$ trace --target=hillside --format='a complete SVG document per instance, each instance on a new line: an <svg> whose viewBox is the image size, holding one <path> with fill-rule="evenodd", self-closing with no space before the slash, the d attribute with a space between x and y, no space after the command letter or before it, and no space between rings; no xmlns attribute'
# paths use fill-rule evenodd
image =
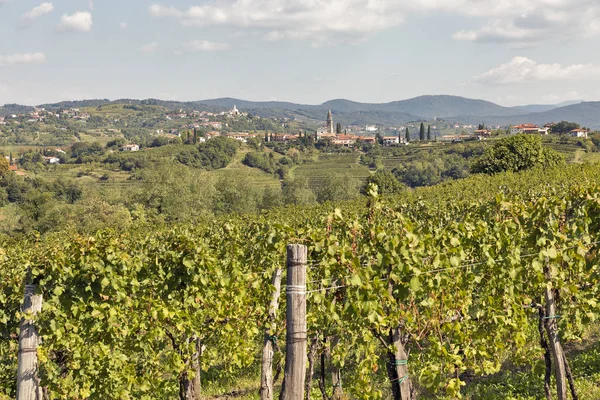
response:
<svg viewBox="0 0 600 400"><path fill-rule="evenodd" d="M120 99L111 101L106 99L94 100L70 101L40 105L45 108L51 109L95 107L110 104L153 105L175 110L224 111L236 105L239 109L264 118L272 117L298 119L320 123L324 120L328 109L333 112L335 120L345 125L363 125L367 124L398 125L413 121L430 120L436 117L463 123L475 124L482 122L492 125L507 125L527 122L541 124L554 121L569 120L594 129L600 129L600 102L582 102L575 104L569 102L558 105L528 105L513 107L504 107L488 101L445 95L427 95L404 100L386 103L364 103L341 99L331 100L319 105L311 105L288 102L268 101L249 101L232 98L211 99L189 102L167 101L155 99L138 100L134 99ZM32 107L11 104L0 107L0 116L30 112Z"/></svg>
<svg viewBox="0 0 600 400"><path fill-rule="evenodd" d="M332 110L335 120L345 124L377 124L386 125L403 124L410 121L429 120L435 117L448 119L471 124L483 122L487 124L509 125L527 122L540 124L563 120L575 121L584 126L596 129L600 128L599 106L597 102L581 102L576 104L564 103L566 105L530 105L511 107L504 107L488 101L444 95L422 96L410 99L387 103L363 103L342 99L331 100L319 105L308 105L286 102L253 102L230 98L203 100L195 103L216 107L231 108L234 104L239 108L264 117L274 116L281 117L301 116L322 122L328 110Z"/></svg>
<svg viewBox="0 0 600 400"><path fill-rule="evenodd" d="M600 102L583 102L578 104L562 107L546 111L505 117L495 116L478 117L472 116L463 116L454 118L459 122L470 123L476 123L482 120L487 124L510 125L508 124L530 123L541 124L566 120L576 122L583 126L595 129L600 129Z"/></svg>

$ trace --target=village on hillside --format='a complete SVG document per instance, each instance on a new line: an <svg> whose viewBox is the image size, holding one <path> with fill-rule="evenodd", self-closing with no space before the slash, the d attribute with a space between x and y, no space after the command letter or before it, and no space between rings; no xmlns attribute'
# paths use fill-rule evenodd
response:
<svg viewBox="0 0 600 400"><path fill-rule="evenodd" d="M235 105L229 110L217 112L191 110L159 111L146 115L144 110L134 106L125 105L121 108L102 115L104 108L91 109L69 108L54 111L39 107L28 113L0 116L0 144L8 145L7 137L12 133L27 129L39 136L43 134L36 129L55 129L68 135L69 131L86 130L88 126L103 124L109 118L110 128L104 128L104 135L119 137L119 133L131 127L131 115L124 112L137 112L136 116L142 115L140 125L149 127L147 136L158 138L167 143L181 141L190 142L193 134L193 143L202 143L217 137L226 137L245 143L252 139L258 138L266 143L291 143L310 137L313 142L319 142L332 146L349 148L377 143L388 147L408 145L412 142L457 142L483 140L502 134L527 134L550 135L557 123L548 123L543 126L527 123L503 127L498 125L491 127L460 124L434 119L434 125L416 122L398 126L367 125L363 126L349 125L344 127L335 121L331 109L327 114L324 124L315 128L307 123L299 123L286 118L261 118L239 110ZM130 140L121 144L119 149L123 152L136 152L149 144L146 136L146 143ZM577 126L567 133L574 138L587 138L590 130ZM57 164L61 162L60 154L53 154L42 157L46 164ZM244 130L237 129L249 120L262 122L253 124L254 129ZM65 146L54 146L56 153L65 153ZM75 123L75 127L64 124Z"/></svg>

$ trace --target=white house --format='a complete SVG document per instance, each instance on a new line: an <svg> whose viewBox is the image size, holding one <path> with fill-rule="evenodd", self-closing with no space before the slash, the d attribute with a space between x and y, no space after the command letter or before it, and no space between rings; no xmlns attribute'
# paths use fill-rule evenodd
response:
<svg viewBox="0 0 600 400"><path fill-rule="evenodd" d="M249 138L253 136L249 135L251 134L240 132L236 133L231 133L226 135L227 137L246 143Z"/></svg>
<svg viewBox="0 0 600 400"><path fill-rule="evenodd" d="M544 134L548 135L548 129L542 129L538 126L533 124L521 124L523 125L511 126L510 131L511 134Z"/></svg>
<svg viewBox="0 0 600 400"><path fill-rule="evenodd" d="M397 136L385 136L387 137L383 137L383 144L386 146L395 146L400 144L400 138Z"/></svg>
<svg viewBox="0 0 600 400"><path fill-rule="evenodd" d="M135 152L140 150L139 145L135 144L129 144L121 147L121 150L125 152Z"/></svg>
<svg viewBox="0 0 600 400"><path fill-rule="evenodd" d="M337 145L345 146L346 147L350 147L355 144L356 140L356 137L351 135L338 135L332 140L332 144Z"/></svg>
<svg viewBox="0 0 600 400"><path fill-rule="evenodd" d="M370 132L377 132L378 130L377 126L372 125L368 125L365 127L365 131Z"/></svg>
<svg viewBox="0 0 600 400"><path fill-rule="evenodd" d="M44 158L48 164L58 164L60 163L60 159L56 157L44 157Z"/></svg>
<svg viewBox="0 0 600 400"><path fill-rule="evenodd" d="M588 136L588 131L584 129L575 129L570 132L571 136L578 138L587 138Z"/></svg>

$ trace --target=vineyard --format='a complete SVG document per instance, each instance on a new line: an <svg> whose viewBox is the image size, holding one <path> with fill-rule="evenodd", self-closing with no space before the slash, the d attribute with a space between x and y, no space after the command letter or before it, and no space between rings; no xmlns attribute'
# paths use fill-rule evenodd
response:
<svg viewBox="0 0 600 400"><path fill-rule="evenodd" d="M15 398L20 319L33 318L41 339L37 352L39 383L48 399L201 399L203 378L232 379L266 361L272 364L274 388L279 391L286 354L286 296L281 296L278 313L272 308L278 270L286 272L286 248L290 243L307 246L306 273L306 385L308 398L367 399L460 398L469 379L496 374L506 362L540 367L540 380L529 382L538 398L576 398L580 383L562 349L566 343L579 340L596 325L600 309L600 166L585 165L553 170L470 178L389 198L380 198L373 186L367 200L310 208L286 208L258 215L231 217L196 226L146 226L141 222L130 231L104 231L90 237L67 233L0 239L0 399ZM35 316L21 312L25 285L35 285L43 298L43 309ZM298 290L282 284L282 293ZM267 344L272 352L262 352Z"/></svg>

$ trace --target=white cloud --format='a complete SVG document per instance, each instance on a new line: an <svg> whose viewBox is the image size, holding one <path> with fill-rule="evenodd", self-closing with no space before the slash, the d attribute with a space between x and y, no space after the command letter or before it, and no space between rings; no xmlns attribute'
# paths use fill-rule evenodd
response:
<svg viewBox="0 0 600 400"><path fill-rule="evenodd" d="M176 55L180 55L188 53L199 52L208 52L225 51L230 49L232 47L226 43L221 43L213 42L205 40L197 40L184 43L180 49L175 52Z"/></svg>
<svg viewBox="0 0 600 400"><path fill-rule="evenodd" d="M529 0L525 2L513 0L471 0L467 3L472 3L473 7L467 7L465 14L478 17L489 17L493 19L481 26L456 32L453 36L456 40L484 42L500 42L513 43L521 45L538 43L543 41L576 39L582 37L592 37L600 34L600 3L593 0Z"/></svg>
<svg viewBox="0 0 600 400"><path fill-rule="evenodd" d="M149 10L151 15L155 17L182 17L185 15L183 12L172 6L170 7L163 6L155 4L150 6Z"/></svg>
<svg viewBox="0 0 600 400"><path fill-rule="evenodd" d="M159 43L155 42L154 42L143 45L140 49L140 52L144 54L152 54L156 52L159 48Z"/></svg>
<svg viewBox="0 0 600 400"><path fill-rule="evenodd" d="M222 26L261 30L265 40L278 40L284 38L306 40L318 44L341 40L353 40L395 26L403 22L406 7L398 2L389 0L330 0L326 2L315 0L224 0L217 3L210 3L200 6L193 6L184 11L175 7L155 4L149 7L149 13L155 17L168 17L177 19L182 26L191 27Z"/></svg>
<svg viewBox="0 0 600 400"><path fill-rule="evenodd" d="M514 57L510 62L503 64L484 73L474 78L473 82L488 84L508 84L541 81L582 80L588 79L594 77L600 77L600 65L588 64L575 64L567 66L563 66L559 64L540 64L526 57Z"/></svg>
<svg viewBox="0 0 600 400"><path fill-rule="evenodd" d="M0 56L0 66L7 66L19 64L36 64L45 63L46 59L45 54L40 52L34 53L26 53L3 56Z"/></svg>
<svg viewBox="0 0 600 400"><path fill-rule="evenodd" d="M54 5L50 2L45 2L35 7L31 10L25 13L21 18L22 21L28 22L33 20L44 15L48 14L54 10Z"/></svg>
<svg viewBox="0 0 600 400"><path fill-rule="evenodd" d="M443 12L449 14L472 17L473 23L454 35L455 39L462 40L492 42L529 43L560 38L575 38L583 36L595 36L600 34L600 2L592 0L422 0L415 2L391 0L219 0L183 9L170 5L152 4L148 11L153 17L173 18L186 27L226 26L251 30L261 30L264 40L296 39L308 40L317 45L340 41L356 42L372 34L400 25L409 16L416 13ZM492 17L491 23L486 22Z"/></svg>
<svg viewBox="0 0 600 400"><path fill-rule="evenodd" d="M121 30L124 30L128 28L128 24L125 22L121 22L119 26Z"/></svg>
<svg viewBox="0 0 600 400"><path fill-rule="evenodd" d="M93 22L91 13L86 11L79 11L71 15L65 14L61 17L61 20L56 30L59 32L90 32L92 29Z"/></svg>

